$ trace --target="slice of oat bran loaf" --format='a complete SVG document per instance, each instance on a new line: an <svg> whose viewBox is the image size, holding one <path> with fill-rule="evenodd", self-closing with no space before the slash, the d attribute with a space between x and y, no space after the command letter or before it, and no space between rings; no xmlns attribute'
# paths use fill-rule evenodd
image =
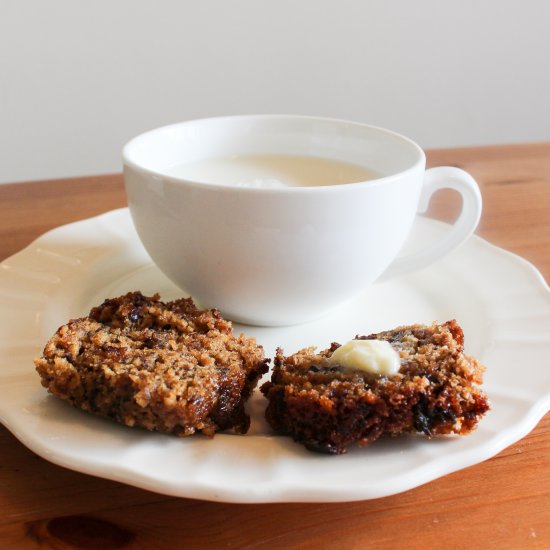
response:
<svg viewBox="0 0 550 550"><path fill-rule="evenodd" d="M393 330L355 338L367 340L386 340L399 355L400 366L397 374L386 376L376 375L342 367L329 360L339 344L319 353L313 348L307 348L287 357L278 349L271 381L264 384L261 390L269 401L265 417L276 432L289 435L311 450L342 455L351 444L366 445L382 436L421 432L428 436L443 434L466 434L475 428L481 418L489 408L488 398L479 387L484 369L476 359L464 354L462 330L454 320L443 324L403 326Z"/></svg>
<svg viewBox="0 0 550 550"><path fill-rule="evenodd" d="M157 295L148 298L137 291L109 300L92 309L89 316L72 320L60 328L47 344L41 357L34 361L43 385L53 394L79 408L126 425L185 436L200 432L212 437L217 431L233 428L238 434L247 432L250 421L244 406L261 375L268 370L268 360L264 359L263 348L252 339L233 335L231 323L224 320L216 310L198 310L190 298L163 303Z"/></svg>

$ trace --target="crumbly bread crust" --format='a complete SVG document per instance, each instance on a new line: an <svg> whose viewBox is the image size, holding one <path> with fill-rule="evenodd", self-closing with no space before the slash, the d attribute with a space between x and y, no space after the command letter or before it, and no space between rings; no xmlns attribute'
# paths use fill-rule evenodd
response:
<svg viewBox="0 0 550 550"><path fill-rule="evenodd" d="M251 422L243 407L261 375L268 370L268 361L254 339L233 335L231 323L223 319L217 310L198 310L191 298L162 303L157 295L148 298L137 291L109 300L92 309L89 316L73 320L59 328L47 344L41 357L34 361L43 385L49 392L79 408L126 425L185 436L200 432L212 437L217 431L233 428L237 433L245 433Z"/></svg>
<svg viewBox="0 0 550 550"><path fill-rule="evenodd" d="M403 326L393 330L355 338L387 340L401 356L401 366L398 374L384 377L343 369L337 365L331 365L328 359L340 345L335 343L328 349L316 354L314 348L306 348L286 358L280 348L277 352L271 380L260 389L269 401L265 417L276 432L289 435L312 451L336 454L345 453L348 446L355 443L364 446L384 435L420 432L429 437L442 434L466 434L473 430L490 406L487 397L477 385L482 383L484 367L475 359L463 353L463 329L453 320L443 324Z"/></svg>

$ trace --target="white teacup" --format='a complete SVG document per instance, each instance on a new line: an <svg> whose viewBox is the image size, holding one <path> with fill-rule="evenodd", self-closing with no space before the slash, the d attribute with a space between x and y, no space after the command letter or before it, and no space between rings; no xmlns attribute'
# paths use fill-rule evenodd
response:
<svg viewBox="0 0 550 550"><path fill-rule="evenodd" d="M354 122L302 116L257 115L214 118L184 122L150 131L128 142L123 151L125 181L130 211L140 239L156 264L172 280L205 307L217 307L227 318L244 323L270 326L294 324L311 320L361 292L381 276L395 276L430 264L462 243L476 229L481 213L481 197L478 186L471 176L458 168L442 167L425 171L425 156L421 148L409 139L388 130ZM270 159L282 161L297 157L315 172L328 173L324 166L334 160L370 170L376 174L374 179L331 184L331 179L318 185L307 180L290 185L272 182L270 173L264 179L241 183L227 179L241 166L246 173L249 161ZM426 210L431 195L440 188L453 188L463 196L462 214L441 241L410 257L397 257L417 214Z"/></svg>

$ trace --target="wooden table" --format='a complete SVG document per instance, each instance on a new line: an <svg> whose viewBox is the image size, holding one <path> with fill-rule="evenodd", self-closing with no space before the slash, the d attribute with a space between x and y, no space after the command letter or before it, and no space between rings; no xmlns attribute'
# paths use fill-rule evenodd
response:
<svg viewBox="0 0 550 550"><path fill-rule="evenodd" d="M63 469L36 456L16 440L7 430L0 426L0 548L144 548L499 548L550 548L550 415L546 415L532 433L494 458L401 494L376 500L338 504L296 504L242 505L213 503L172 498ZM484 212L478 233L493 243L520 254L539 267L546 279L550 281L550 143L431 151L428 155L430 165L452 164L466 169L479 181L484 199ZM0 186L0 259L11 255L50 228L125 205L122 176L115 175ZM445 219L455 214L435 199L434 214Z"/></svg>

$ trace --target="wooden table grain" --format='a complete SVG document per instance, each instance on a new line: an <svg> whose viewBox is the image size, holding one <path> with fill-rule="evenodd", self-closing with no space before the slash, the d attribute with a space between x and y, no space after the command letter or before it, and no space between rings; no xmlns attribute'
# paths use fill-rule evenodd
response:
<svg viewBox="0 0 550 550"><path fill-rule="evenodd" d="M550 415L546 415L529 435L491 459L398 495L369 501L332 504L276 504L248 505L213 503L168 497L68 470L49 463L24 447L8 430L0 426L0 548L12 549L127 548L151 549L192 548L496 548L550 548ZM456 165L469 171L481 185L485 209L477 233L493 243L525 257L539 268L546 280L550 280L550 143L437 150L428 152L428 165ZM12 255L50 228L123 206L126 202L121 174L103 176L0 185L0 259ZM446 207L444 197L435 198L432 214L445 220L456 215L456 209Z"/></svg>

